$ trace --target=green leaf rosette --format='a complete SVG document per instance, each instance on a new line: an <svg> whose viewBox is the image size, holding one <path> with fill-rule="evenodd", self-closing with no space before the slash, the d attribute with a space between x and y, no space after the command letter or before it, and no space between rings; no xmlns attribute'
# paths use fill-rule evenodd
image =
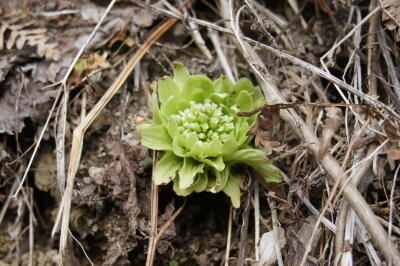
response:
<svg viewBox="0 0 400 266"><path fill-rule="evenodd" d="M155 168L153 175L155 184L162 185L173 181L173 188L177 195L186 196L194 192L208 191L214 193L222 191L229 196L234 207L238 208L240 204L240 174L237 165L247 165L252 168L267 182L281 182L281 173L266 157L263 151L250 147L253 136L246 136L256 121L256 115L249 117L237 117L237 112L250 111L263 105L265 101L259 89L253 86L248 79L242 78L235 85L224 76L212 82L208 77L197 75L190 75L186 68L180 63L175 63L173 77L162 77L157 84L156 91L152 96L151 110L153 114L153 123L139 126L142 144L147 147L155 150L164 151Z"/></svg>

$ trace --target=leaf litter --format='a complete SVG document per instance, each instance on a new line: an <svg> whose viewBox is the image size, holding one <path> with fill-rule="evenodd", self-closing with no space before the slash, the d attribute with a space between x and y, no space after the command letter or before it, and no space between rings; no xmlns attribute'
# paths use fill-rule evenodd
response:
<svg viewBox="0 0 400 266"><path fill-rule="evenodd" d="M352 149L344 170L352 172L354 165L372 161L362 185L364 198L385 227L392 228L392 238L398 242L399 222L397 212L399 202L398 179L394 182L400 156L399 148L400 132L396 120L383 110L368 104L350 94L344 99L331 83L288 61L280 59L258 48L259 53L282 94L286 97L287 103L270 103L255 111L262 114L251 132L255 137L255 145L263 149L285 174L287 179L273 199L276 203L276 217L272 218L265 192L274 188L261 184L259 196L255 197L253 183L243 181L243 186L252 193L246 238L241 237L243 208L233 213L228 264L234 265L245 249L245 265L257 265L255 258L272 265L281 259L274 249L279 248L284 265L299 265L312 231L317 230L307 265L333 263L336 253L333 245L335 236L329 228L329 222L351 233L351 220L336 223L345 201L341 197L329 208L324 225L314 229L320 211L327 202L332 184L318 161L330 154L343 163L350 145L347 141L368 122L365 132ZM166 34L145 57L122 89L90 128L86 136L73 195L70 229L77 241L71 241L70 257L81 264L87 263L80 244L95 265L144 265L150 231L150 196L152 152L141 145L136 126L151 120L146 102L151 82L169 74L172 61L182 61L192 72L217 78L225 71L203 26L196 25L215 59L211 62L192 41L191 27L184 20ZM0 38L0 131L2 138L0 145L0 202L3 207L28 161L31 150L55 96L56 88L44 88L61 78L106 7L99 1L64 1L54 4L21 6L17 0L14 5L2 3L7 13L1 13ZM243 34L315 65L319 65L319 58L348 33L366 14L369 5L365 2L337 1L317 1L315 6L299 4L299 16L293 9L293 1L274 1L268 4L257 1L243 1L247 11L241 15L240 25ZM0 210L0 258L5 265L12 265L17 257L22 265L28 265L33 255L33 265L58 265L58 235L52 240L50 234L62 193L55 172L55 129L63 122L53 119L28 182L19 198L11 201L4 213ZM71 130L79 124L85 94L89 110L107 89L121 70L127 57L140 46L144 36L164 17L154 10L174 11L170 6L160 4L147 9L127 1L118 4L109 16L87 51L80 59L68 83L69 95L67 120L66 159L69 155ZM220 196L201 193L188 197L184 209L161 239L156 255L156 265L219 265L225 261L230 202ZM364 69L368 68L368 47L364 38L359 49L354 49L353 39L345 42L335 50L329 70L353 86L361 86L364 93L369 90ZM393 62L398 62L399 7L396 1L382 1L383 12L378 27L385 27L384 34L388 47L379 47L376 56L380 57L388 49ZM312 144L297 136L281 116L283 110L296 111L315 132L321 143L319 155L315 158L308 150ZM245 60L227 33L219 33L222 51L226 54L234 77L254 77ZM354 240L352 246L342 242L338 250L351 253L354 263L372 264L386 259L368 239L363 243ZM159 228L163 225L183 202L182 198L173 195L171 186L160 190ZM220 25L223 15L219 8L221 1L202 1L190 11L196 13L196 17ZM372 74L378 83L390 87L396 77L386 60L377 60L381 72ZM398 112L389 91L378 90L379 100ZM21 228L34 228L34 250L28 247L29 233ZM282 224L278 235L273 235L273 218ZM255 244L256 216L259 221L260 242ZM373 34L365 25L359 27L363 37ZM361 67L362 80L356 79L357 67ZM374 154L367 155L366 150L379 147ZM35 219L29 225L31 205ZM21 13L18 7L32 9ZM307 24L307 30L301 25L302 18ZM239 246L240 239L247 240ZM241 7L235 4L236 11Z"/></svg>

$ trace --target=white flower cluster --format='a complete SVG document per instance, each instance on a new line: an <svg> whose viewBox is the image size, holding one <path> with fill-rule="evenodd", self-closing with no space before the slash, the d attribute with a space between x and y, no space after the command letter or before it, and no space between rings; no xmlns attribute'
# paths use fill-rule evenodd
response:
<svg viewBox="0 0 400 266"><path fill-rule="evenodd" d="M192 132L196 133L199 140L205 142L209 142L215 139L222 140L234 131L234 126L233 117L224 114L221 107L207 99L203 104L200 103L190 102L190 107L171 117L173 119L177 122L181 134L186 135Z"/></svg>

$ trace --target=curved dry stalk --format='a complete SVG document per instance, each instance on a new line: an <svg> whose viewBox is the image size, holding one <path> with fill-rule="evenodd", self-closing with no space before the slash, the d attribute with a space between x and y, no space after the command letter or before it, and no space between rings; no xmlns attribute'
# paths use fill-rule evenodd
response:
<svg viewBox="0 0 400 266"><path fill-rule="evenodd" d="M347 161L349 160L352 149L353 144L354 146L355 140L354 141L348 145L350 146L346 153L343 164L342 163L342 168L340 169L339 176L335 181L334 186L333 186L330 194L329 197L319 215L311 235L308 243L304 252L304 254L301 262L301 266L304 266L306 263L309 252L310 253L312 246L313 241L317 232L322 219L324 216L328 208L332 205L334 205L333 200L334 199L340 184L340 180L341 180L345 169L345 165L347 165ZM340 195L340 193L337 194Z"/></svg>
<svg viewBox="0 0 400 266"><path fill-rule="evenodd" d="M297 113L296 110L288 110L281 110L280 115L283 120L287 122L294 132L304 141L309 144L308 148L314 156L324 168L334 183L338 183L343 192L345 198L357 214L382 254L388 262L392 261L396 265L400 265L400 253L394 246L387 234L371 209L356 187L347 181L348 177L342 170L342 166L330 154L326 154L323 158L318 157L321 149L321 145L320 141L311 129ZM276 102L285 103L285 100L270 78L266 73L264 65L258 55L248 44L243 42L240 32L238 20L233 15L233 10L231 10L231 23L233 31L243 53L245 58L260 81L260 84L269 102L276 103ZM284 55L284 58L299 63L307 69L319 74L324 77L334 80L337 85L341 84L351 92L369 101L371 97L364 94L355 89L351 86L310 64L304 62L290 55L281 52L274 48L266 46L266 49L274 53L279 56ZM379 103L381 107L385 106L385 110L389 109L391 114L396 113L383 103ZM400 118L397 113L395 118Z"/></svg>
<svg viewBox="0 0 400 266"><path fill-rule="evenodd" d="M396 185L396 180L397 182L398 175L400 168L400 164L399 164L395 172L392 184L392 188L391 188L389 204L390 208L389 213L389 224L388 229L389 239L392 235L393 225L393 209L396 208L394 202L394 197ZM390 241L389 245L393 245Z"/></svg>
<svg viewBox="0 0 400 266"><path fill-rule="evenodd" d="M222 49L220 40L219 36L217 32L211 29L208 30L208 35L213 45L216 52L221 65L224 71L226 76L233 82L235 81L235 76L234 78L233 72L229 64L226 56Z"/></svg>
<svg viewBox="0 0 400 266"><path fill-rule="evenodd" d="M46 132L48 126L55 110L62 91L63 90L59 89L56 96L52 106L47 117L44 125L42 130L41 131L36 144L34 148L33 152L26 168L23 176L20 182L18 187L15 192L11 197L11 198L15 199L19 193L26 179L28 173L33 163L35 157L39 148L45 132Z"/></svg>
<svg viewBox="0 0 400 266"><path fill-rule="evenodd" d="M259 251L258 247L260 239L260 209L259 190L259 184L257 180L255 178L254 185L254 200L253 205L254 211L255 235L254 239L255 245L255 261L258 262L260 258Z"/></svg>
<svg viewBox="0 0 400 266"><path fill-rule="evenodd" d="M146 261L146 265L153 265L154 259L154 255L156 247L155 239L157 234L158 214L158 186L152 180L151 189L151 218L150 231L149 244L147 256ZM154 172L155 167L157 160L157 155L155 151L153 154L153 167L152 171Z"/></svg>
<svg viewBox="0 0 400 266"><path fill-rule="evenodd" d="M346 224L347 213L349 209L347 201L343 201L340 207L339 213L336 224L337 228L335 240L335 251L337 257L341 252L344 241L344 236ZM364 176L370 167L372 163L372 159L366 160L361 164L354 169L350 178L352 183L356 186L358 186L361 180ZM376 147L377 146L373 145L368 148L367 155L369 155L374 152ZM366 156L362 152L358 151L362 156ZM354 163L359 163L355 161Z"/></svg>
<svg viewBox="0 0 400 266"><path fill-rule="evenodd" d="M153 266L154 262L156 248L158 243L161 238L161 237L176 218L182 211L186 203L186 198L185 201L183 205L176 211L173 214L168 220L160 229L160 230L157 234L157 224L156 224L154 229L152 225L147 257L146 262L146 266ZM155 203L157 203L154 207L158 207L158 190L158 186L153 183L152 192L153 194L153 189L155 189L154 193L156 193L156 198L157 198ZM152 218L153 216L153 211L152 213ZM157 208L156 213L158 209L159 208ZM157 212L155 215L157 216ZM158 220L157 218L156 221Z"/></svg>
<svg viewBox="0 0 400 266"><path fill-rule="evenodd" d="M277 207L275 202L273 199L275 193L273 192L269 192L268 194L267 201L271 211L272 224L273 228L273 233L274 231L276 241L274 246L276 254L278 266L284 266L283 262L281 248L280 244L281 240L279 234L279 229L281 229L281 226L278 220L277 215Z"/></svg>
<svg viewBox="0 0 400 266"><path fill-rule="evenodd" d="M232 228L233 212L233 208L231 205L229 212L228 222L227 235L227 239L225 257L224 266L229 266L230 249L231 245Z"/></svg>
<svg viewBox="0 0 400 266"><path fill-rule="evenodd" d="M68 235L68 228L72 194L75 176L79 166L80 156L80 151L82 147L84 134L88 128L116 93L130 75L136 65L143 57L160 36L166 32L171 26L177 22L177 18L171 18L166 21L152 33L138 51L134 54L125 67L115 80L114 82L79 125L74 129L71 152L68 170L67 183L66 189L62 199L57 218L62 217L60 244L60 264L62 264L65 253ZM58 228L58 223L56 223L53 229L53 233ZM193 0L185 4L184 6L192 4Z"/></svg>
<svg viewBox="0 0 400 266"><path fill-rule="evenodd" d="M34 149L27 167L18 188L12 197L15 198L21 189L24 182L31 167L37 152L47 128L54 111L57 104L62 91L64 92L64 102L65 106L63 112L67 112L66 102L68 98L68 95L66 83L77 62L86 48L87 46L94 36L103 22L105 18L117 0L112 0L109 4L106 10L101 18L80 50L75 57L69 68L64 76L62 80L43 88L47 88L56 86L61 85L61 86L58 90L57 95L54 101L42 130L40 134ZM62 137L65 138L65 132ZM64 140L61 141L64 143Z"/></svg>
<svg viewBox="0 0 400 266"><path fill-rule="evenodd" d="M261 48L270 52L283 59L287 60L296 65L300 66L316 75L317 75L325 79L355 95L359 97L366 102L370 104L383 109L389 114L399 121L400 121L400 115L395 112L391 107L356 89L352 86L312 64L311 64L296 57L287 53L281 51L277 49L254 40L239 33L236 34L233 30L222 27L210 22L203 20L187 16L183 17L179 14L166 10L160 8L154 5L150 5L149 8L165 15L176 18L192 21L199 25L232 35L235 35L242 40L249 44L253 45L258 48ZM259 60L262 64L258 64L253 66L253 71L261 72L256 68L258 67L262 68L263 62ZM135 0L130 0L139 5L143 6L142 2ZM266 70L265 68L262 69Z"/></svg>
<svg viewBox="0 0 400 266"><path fill-rule="evenodd" d="M368 89L371 95L377 95L377 80L372 70L375 65L378 65L378 59L377 61L378 56L376 46L377 46L376 41L376 34L381 17L379 12L371 18L368 31L367 46L368 49L367 54L367 67ZM377 0L371 0L369 10L371 11L377 4Z"/></svg>

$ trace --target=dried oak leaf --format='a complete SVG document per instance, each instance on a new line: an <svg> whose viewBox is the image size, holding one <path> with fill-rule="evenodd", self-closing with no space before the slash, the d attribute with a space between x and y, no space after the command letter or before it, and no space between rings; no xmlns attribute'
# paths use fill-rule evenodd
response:
<svg viewBox="0 0 400 266"><path fill-rule="evenodd" d="M68 81L72 84L80 83L82 74L92 70L103 69L110 67L110 63L103 57L97 53L91 53L88 58L80 58L74 68L74 71Z"/></svg>
<svg viewBox="0 0 400 266"><path fill-rule="evenodd" d="M267 155L269 155L273 152L282 152L286 147L286 145L281 145L280 141L275 141L270 138L270 136L269 132L261 130L258 130L255 136L255 144L257 147L262 146Z"/></svg>
<svg viewBox="0 0 400 266"><path fill-rule="evenodd" d="M261 114L258 118L252 129L246 134L248 135L255 136L255 145L258 147L262 146L267 155L271 154L274 150L276 152L280 152L285 149L286 145L281 145L280 141L275 141L271 138L278 130L280 126L279 109L272 108L268 108L269 105L263 105L262 109L258 108L256 110L249 112L239 112L238 115L243 116L248 116L253 114L257 111L261 110Z"/></svg>

